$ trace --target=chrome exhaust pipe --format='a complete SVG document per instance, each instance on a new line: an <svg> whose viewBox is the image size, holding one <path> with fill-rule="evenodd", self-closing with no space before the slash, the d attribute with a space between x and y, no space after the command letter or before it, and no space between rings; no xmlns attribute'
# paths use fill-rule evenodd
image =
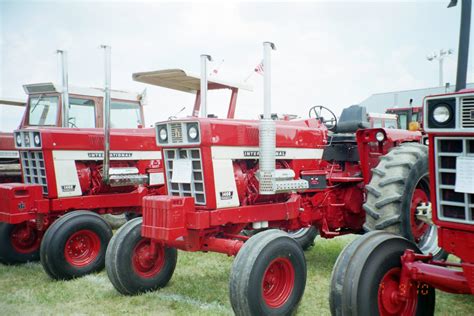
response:
<svg viewBox="0 0 474 316"><path fill-rule="evenodd" d="M110 165L110 119L111 97L111 93L110 89L111 85L111 47L106 45L101 45L101 48L104 49L104 71L105 75L104 80L104 150L103 169L103 173L102 175L104 183L108 184L110 179L109 171Z"/></svg>
<svg viewBox="0 0 474 316"><path fill-rule="evenodd" d="M69 102L68 83L68 79L67 56L67 51L63 50L57 50L58 57L61 70L61 108L62 116L61 125L66 128L69 127Z"/></svg>
<svg viewBox="0 0 474 316"><path fill-rule="evenodd" d="M201 70L200 91L200 98L201 116L205 118L207 117L207 100L208 80L207 62L212 61L212 57L209 55L203 54L199 57L201 57Z"/></svg>
<svg viewBox="0 0 474 316"><path fill-rule="evenodd" d="M264 60L263 58L264 82L264 108L263 119L260 120L259 127L259 192L263 195L270 195L275 194L276 189L274 176L276 159L275 155L276 149L276 123L271 117L271 51L276 49L275 45L270 42L264 42L263 45Z"/></svg>

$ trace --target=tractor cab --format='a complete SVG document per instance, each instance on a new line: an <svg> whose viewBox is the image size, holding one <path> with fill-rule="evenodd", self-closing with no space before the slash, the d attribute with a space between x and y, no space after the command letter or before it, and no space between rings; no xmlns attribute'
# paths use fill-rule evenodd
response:
<svg viewBox="0 0 474 316"><path fill-rule="evenodd" d="M390 108L386 110L386 114L396 114L398 117L398 128L406 130L410 129L410 125L413 121L419 124L418 126L422 126L422 116L423 110L422 112L422 107L411 107L407 108Z"/></svg>
<svg viewBox="0 0 474 316"><path fill-rule="evenodd" d="M201 80L200 76L180 69L166 69L162 70L136 73L133 74L133 80L144 83L162 87L194 94L196 95L192 114L193 117L198 117L201 109ZM233 83L213 77L206 80L208 81L207 90L214 90L227 89L231 90L231 94L227 114L227 119L233 119L235 114L237 98L239 90L243 90L252 91L252 87L242 83Z"/></svg>
<svg viewBox="0 0 474 316"><path fill-rule="evenodd" d="M28 100L21 124L21 127L58 127L81 128L102 128L104 112L103 89L95 88L91 88L69 87L68 99L69 106L67 124L62 124L62 103L65 96L61 92L61 88L55 84L51 83L34 84L24 85L24 90L28 96ZM118 90L112 90L111 113L111 128L136 128L144 126L144 118L142 100L142 95Z"/></svg>

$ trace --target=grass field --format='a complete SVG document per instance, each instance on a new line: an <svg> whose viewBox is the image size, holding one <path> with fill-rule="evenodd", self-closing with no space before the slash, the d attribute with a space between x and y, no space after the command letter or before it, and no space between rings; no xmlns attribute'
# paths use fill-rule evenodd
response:
<svg viewBox="0 0 474 316"><path fill-rule="evenodd" d="M228 280L232 259L224 255L180 252L178 258L178 264L174 275L169 285L160 291L133 297L120 296L110 283L105 272L70 281L61 282L51 281L43 271L41 265L37 263L13 267L0 265L0 315L22 315L33 314L37 315L66 314L107 314L116 315L120 314L189 315L231 315L232 311L228 298ZM297 311L297 315L329 315L328 292L332 267L339 253L351 237L344 237L331 240L317 239L317 245L305 254L308 264L308 281L303 299ZM437 291L437 315L474 315L474 300L472 296L463 296L447 294Z"/></svg>

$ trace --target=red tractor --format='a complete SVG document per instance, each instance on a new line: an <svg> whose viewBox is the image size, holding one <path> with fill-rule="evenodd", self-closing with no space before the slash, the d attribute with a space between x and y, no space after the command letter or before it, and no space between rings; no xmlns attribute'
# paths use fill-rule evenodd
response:
<svg viewBox="0 0 474 316"><path fill-rule="evenodd" d="M432 203L417 207L417 212L426 223L433 222L438 228L439 246L461 259L460 263L437 260L432 254L423 254L414 242L385 232L373 232L363 236L348 245L339 256L333 271L330 298L331 314L339 315L433 315L435 305L435 289L456 294L474 294L474 90L465 90L467 68L471 6L471 0L462 0L462 6L460 43L456 92L452 93L427 97L424 101L424 127L429 137L430 187Z"/></svg>
<svg viewBox="0 0 474 316"><path fill-rule="evenodd" d="M10 264L40 259L45 271L54 279L68 279L102 269L104 263L105 250L112 235L111 227L98 215L130 213L135 216L141 214L142 198L147 195L165 194L161 147L157 145L154 129L141 127L143 120L142 106L137 96L118 91L110 91L108 79L105 90L85 89L57 89L53 84L29 85L24 88L30 93L28 107L23 122L23 128L15 132L14 138L21 160L23 183L7 183L0 185L0 262ZM181 91L188 84L190 92L199 90L200 80L176 69L161 71L161 75L169 77L177 73L186 75L175 79L175 86L170 87ZM208 81L212 89L229 89L233 90L231 105L235 106L238 87L218 84L214 81ZM65 122L69 128L54 126Z"/></svg>
<svg viewBox="0 0 474 316"><path fill-rule="evenodd" d="M363 107L353 106L344 110L338 122L334 114L323 106L311 107L308 119L272 120L270 104L270 54L273 44L266 42L264 46L264 114L261 120L232 120L203 117L167 121L155 124L157 141L163 152L163 164L168 195L144 197L143 202L143 218L135 219L122 226L110 242L106 256L106 267L109 278L119 292L128 295L157 289L166 285L172 276L177 260L177 249L188 251L210 251L236 256L232 269L230 284L230 299L235 313L241 315L290 314L303 296L306 279L306 264L302 246L282 230L291 231L314 227L323 238L330 238L351 233L361 234L366 231L383 230L396 233L413 241L428 253L443 257L444 253L437 245L436 228L421 221L416 213L417 207L429 203L428 149L420 143L421 133L388 128L366 128L367 115ZM240 233L244 230L264 231L249 237ZM153 74L149 74L146 82L153 83Z"/></svg>
<svg viewBox="0 0 474 316"><path fill-rule="evenodd" d="M19 154L15 147L14 141L13 134L5 131L3 128L0 132L0 183L11 182L17 182L21 181L21 169L19 159ZM0 110L11 112L11 114L16 114L17 110L26 105L24 101L9 99L0 99Z"/></svg>

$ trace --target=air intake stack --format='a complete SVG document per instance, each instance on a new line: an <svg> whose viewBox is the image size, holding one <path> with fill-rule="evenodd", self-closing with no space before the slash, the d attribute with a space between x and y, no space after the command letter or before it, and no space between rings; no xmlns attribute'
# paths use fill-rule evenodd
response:
<svg viewBox="0 0 474 316"><path fill-rule="evenodd" d="M275 45L270 42L263 42L264 50L263 68L264 74L264 112L263 117L260 121L259 126L259 177L259 193L262 195L272 195L277 193L300 190L308 188L308 182L304 180L294 180L295 174L293 170L289 169L276 169L276 123L271 117L271 51L276 49Z"/></svg>
<svg viewBox="0 0 474 316"><path fill-rule="evenodd" d="M61 70L61 102L62 122L61 126L66 128L69 127L69 102L68 83L68 79L67 56L67 52L63 50L56 50L59 58L59 63Z"/></svg>

